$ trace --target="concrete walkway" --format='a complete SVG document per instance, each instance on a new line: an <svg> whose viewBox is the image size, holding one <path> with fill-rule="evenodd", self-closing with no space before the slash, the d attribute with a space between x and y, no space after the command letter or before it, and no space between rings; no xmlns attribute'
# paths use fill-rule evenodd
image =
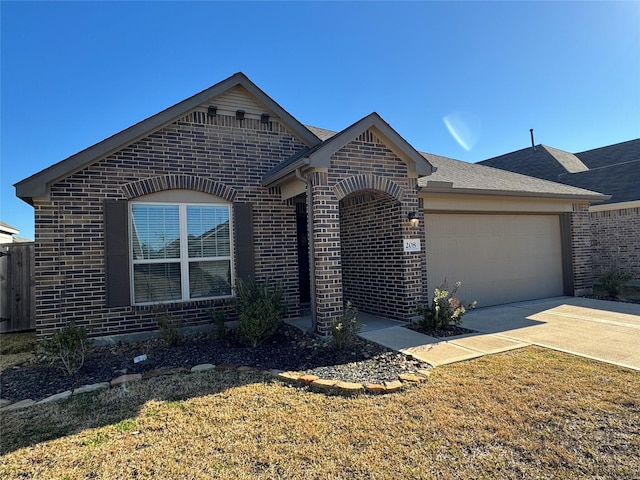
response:
<svg viewBox="0 0 640 480"><path fill-rule="evenodd" d="M400 326L393 325L361 332L360 336L366 339L413 356L434 366L451 363L531 345L538 345L634 369L640 370L640 305L572 297L553 298L484 308L471 311L464 318L462 326L482 333L442 339L423 335Z"/></svg>

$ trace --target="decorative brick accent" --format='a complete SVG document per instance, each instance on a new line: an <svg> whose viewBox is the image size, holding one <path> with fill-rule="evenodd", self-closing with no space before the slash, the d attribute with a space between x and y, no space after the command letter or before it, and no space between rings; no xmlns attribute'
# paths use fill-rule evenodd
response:
<svg viewBox="0 0 640 480"><path fill-rule="evenodd" d="M165 175L163 176L153 177L126 184L121 187L127 199L131 199L149 194L167 190L182 189L198 191L216 196L229 202L233 202L237 194L236 190L224 184L212 180L208 178L190 175Z"/></svg>
<svg viewBox="0 0 640 480"><path fill-rule="evenodd" d="M635 269L635 280L640 280L640 207L628 208L591 212L590 217L594 276L596 280L603 272L607 268L616 262Z"/></svg>
<svg viewBox="0 0 640 480"><path fill-rule="evenodd" d="M339 201L351 194L365 190L372 190L386 193L393 198L401 202L405 195L404 189L388 178L371 174L361 174L346 178L334 186L333 190Z"/></svg>

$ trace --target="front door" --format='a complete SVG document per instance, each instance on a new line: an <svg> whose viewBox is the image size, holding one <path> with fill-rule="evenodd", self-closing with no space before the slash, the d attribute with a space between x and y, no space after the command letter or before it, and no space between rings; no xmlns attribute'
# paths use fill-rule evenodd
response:
<svg viewBox="0 0 640 480"><path fill-rule="evenodd" d="M298 269L299 287L300 301L302 306L307 306L310 302L310 286L309 255L308 230L307 220L306 203L296 203L297 240L298 260Z"/></svg>

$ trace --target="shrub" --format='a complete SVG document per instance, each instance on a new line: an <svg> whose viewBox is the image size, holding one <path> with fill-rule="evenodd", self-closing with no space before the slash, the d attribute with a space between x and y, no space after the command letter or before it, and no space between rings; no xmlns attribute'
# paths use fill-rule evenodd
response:
<svg viewBox="0 0 640 480"><path fill-rule="evenodd" d="M343 350L352 346L355 342L358 334L361 328L361 324L357 321L357 310L350 302L346 302L342 319L337 319L332 322L331 329L331 333L333 337L335 345L338 349Z"/></svg>
<svg viewBox="0 0 640 480"><path fill-rule="evenodd" d="M42 348L45 354L53 359L53 362L61 362L59 366L66 376L70 376L77 372L84 364L86 354L90 348L92 341L88 338L88 332L86 328L77 326L74 322L71 322L63 328L53 334L50 338L43 341Z"/></svg>
<svg viewBox="0 0 640 480"><path fill-rule="evenodd" d="M608 297L617 298L621 292L621 288L625 283L634 278L634 272L632 268L628 266L621 266L618 262L614 262L610 267L605 270L599 278L600 283L607 293Z"/></svg>
<svg viewBox="0 0 640 480"><path fill-rule="evenodd" d="M434 296L430 308L419 302L417 304L417 312L423 318L417 322L420 326L435 330L439 330L449 325L460 325L462 318L467 311L475 307L477 302L475 301L465 306L463 302L456 296L458 290L462 282L456 282L455 286L450 292L446 280L441 285L434 290Z"/></svg>
<svg viewBox="0 0 640 480"><path fill-rule="evenodd" d="M228 318L228 314L226 310L221 309L215 310L210 308L208 312L213 324L213 334L215 339L220 340L225 339L227 331L225 324Z"/></svg>
<svg viewBox="0 0 640 480"><path fill-rule="evenodd" d="M179 329L182 322L180 318L173 318L167 311L163 311L158 316L159 331L162 339L168 346L176 346L181 342L182 338Z"/></svg>
<svg viewBox="0 0 640 480"><path fill-rule="evenodd" d="M237 307L239 316L238 323L238 334L241 341L246 344L255 348L259 344L274 334L281 325L284 313L283 292L281 285L272 285L267 281L260 283L253 280L242 280L238 279L235 286L237 301Z"/></svg>

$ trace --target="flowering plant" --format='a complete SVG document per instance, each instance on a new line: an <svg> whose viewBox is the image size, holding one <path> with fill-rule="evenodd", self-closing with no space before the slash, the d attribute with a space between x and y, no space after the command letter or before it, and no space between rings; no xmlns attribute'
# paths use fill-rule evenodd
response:
<svg viewBox="0 0 640 480"><path fill-rule="evenodd" d="M449 290L446 280L434 290L434 296L430 308L419 302L417 304L417 313L423 317L418 323L424 327L438 330L451 324L460 325L463 315L469 310L475 307L476 301L466 305L456 295L461 283L458 281L453 289Z"/></svg>

